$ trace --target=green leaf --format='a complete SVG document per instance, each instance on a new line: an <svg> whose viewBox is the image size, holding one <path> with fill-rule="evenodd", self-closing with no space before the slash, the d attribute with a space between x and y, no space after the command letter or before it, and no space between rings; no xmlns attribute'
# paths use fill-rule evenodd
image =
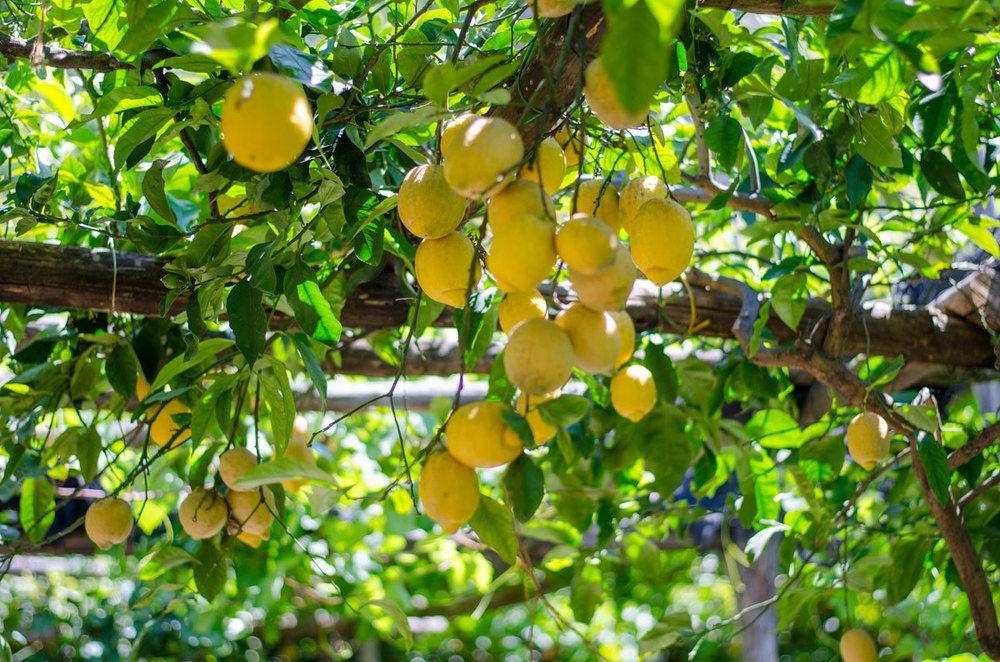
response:
<svg viewBox="0 0 1000 662"><path fill-rule="evenodd" d="M312 337L322 342L334 343L339 341L343 328L330 303L323 294L317 282L313 280L308 280L296 285L298 300L308 305L315 313L317 317L317 323L311 333Z"/></svg>
<svg viewBox="0 0 1000 662"><path fill-rule="evenodd" d="M103 447L101 437L90 427L82 429L76 441L76 454L84 480L89 483L96 478L99 458Z"/></svg>
<svg viewBox="0 0 1000 662"><path fill-rule="evenodd" d="M262 243L251 248L246 257L246 269L249 283L263 292L274 293L277 286L277 279L272 259L273 242Z"/></svg>
<svg viewBox="0 0 1000 662"><path fill-rule="evenodd" d="M567 394L554 399L539 403L537 408L543 420L551 425L560 428L572 426L586 416L591 406L590 400L583 396Z"/></svg>
<svg viewBox="0 0 1000 662"><path fill-rule="evenodd" d="M918 440L918 450L921 461L924 466L928 482L934 496L941 505L945 506L949 500L950 473L947 455L940 443L930 434L920 434Z"/></svg>
<svg viewBox="0 0 1000 662"><path fill-rule="evenodd" d="M278 453L282 452L287 447L294 422L295 411L290 389L286 390L289 396L287 399L277 380L269 375L261 373L258 377L264 399L270 413L271 425L274 436L273 442ZM287 376L284 380L287 386Z"/></svg>
<svg viewBox="0 0 1000 662"><path fill-rule="evenodd" d="M996 258L1000 258L1000 246L987 224L974 222L973 220L967 218L953 226L959 231L992 256Z"/></svg>
<svg viewBox="0 0 1000 662"><path fill-rule="evenodd" d="M199 342L197 351L191 358L187 358L183 355L179 355L166 364L158 373L150 388L151 393L158 391L176 376L197 365L209 358L215 358L217 354L234 345L233 341L225 338L213 338Z"/></svg>
<svg viewBox="0 0 1000 662"><path fill-rule="evenodd" d="M293 457L280 457L256 465L236 482L236 488L248 490L293 480L303 480L319 482L334 486L339 488L339 484L335 478L311 462Z"/></svg>
<svg viewBox="0 0 1000 662"><path fill-rule="evenodd" d="M79 117L71 123L70 128L80 126L98 117L104 117L127 110L159 105L163 102L163 98L155 88L150 86L125 86L114 88L98 99L92 112L86 115Z"/></svg>
<svg viewBox="0 0 1000 662"><path fill-rule="evenodd" d="M873 181L873 174L871 169L867 162L859 155L855 155L848 163L845 171L848 201L852 208L855 207L866 198L871 189Z"/></svg>
<svg viewBox="0 0 1000 662"><path fill-rule="evenodd" d="M912 591L923 574L924 559L931 548L930 541L916 539L914 540L904 540L893 546L892 554L893 564L887 568L884 574L888 605L896 604L906 598Z"/></svg>
<svg viewBox="0 0 1000 662"><path fill-rule="evenodd" d="M729 114L723 114L711 120L705 133L706 142L716 156L719 166L726 170L732 169L735 165L743 144L743 133L739 122Z"/></svg>
<svg viewBox="0 0 1000 662"><path fill-rule="evenodd" d="M597 608L602 600L601 572L598 566L587 563L581 563L576 566L570 588L570 604L576 621L582 623L589 623L593 618Z"/></svg>
<svg viewBox="0 0 1000 662"><path fill-rule="evenodd" d="M799 424L787 413L781 410L771 409L765 409L755 413L746 424L747 433L751 440L756 441L763 447L772 449L799 448L804 442Z"/></svg>
<svg viewBox="0 0 1000 662"><path fill-rule="evenodd" d="M652 374L656 388L658 399L671 404L676 400L678 391L678 377L672 360L667 352L667 344L657 343L646 342L644 349L644 357L643 362L645 366Z"/></svg>
<svg viewBox="0 0 1000 662"><path fill-rule="evenodd" d="M20 505L19 513L21 526L31 542L37 543L42 540L53 523L55 518L55 489L47 477L41 476L26 478L21 486Z"/></svg>
<svg viewBox="0 0 1000 662"><path fill-rule="evenodd" d="M753 326L753 332L749 344L749 357L752 358L759 350L763 340L764 331L766 330L769 319L772 306L772 301L768 299L761 307Z"/></svg>
<svg viewBox="0 0 1000 662"><path fill-rule="evenodd" d="M245 281L241 281L234 286L227 297L226 310L229 317L229 322L236 339L236 345L245 358L248 365L252 366L264 348L267 322L263 306L261 292Z"/></svg>
<svg viewBox="0 0 1000 662"><path fill-rule="evenodd" d="M469 523L471 527L477 534L482 542L495 550L504 561L511 565L515 563L518 549L518 545L514 530L514 519L510 510L489 496L481 495L479 506Z"/></svg>
<svg viewBox="0 0 1000 662"><path fill-rule="evenodd" d="M403 638L406 650L410 650L413 645L413 634L406 615L402 608L394 601L388 598L372 600L369 604L379 608L387 615L391 618L397 630Z"/></svg>
<svg viewBox="0 0 1000 662"><path fill-rule="evenodd" d="M801 317L805 311L808 297L807 276L804 272L794 272L782 276L775 282L771 292L772 307L780 319L793 330L797 330Z"/></svg>
<svg viewBox="0 0 1000 662"><path fill-rule="evenodd" d="M138 361L133 349L128 343L118 343L108 355L105 362L105 374L110 384L115 391L124 397L131 397L135 392L139 367Z"/></svg>
<svg viewBox="0 0 1000 662"><path fill-rule="evenodd" d="M862 119L861 128L862 142L857 145L857 152L866 160L873 165L879 167L902 167L902 155L890 130L884 123L880 116L867 116Z"/></svg>
<svg viewBox="0 0 1000 662"><path fill-rule="evenodd" d="M920 160L921 172L934 190L943 195L959 200L965 198L965 192L962 186L958 170L944 154L936 150L924 150Z"/></svg>
<svg viewBox="0 0 1000 662"><path fill-rule="evenodd" d="M501 413L501 417L504 423L516 433L523 445L529 448L535 448L535 443L533 433L525 417L512 409L504 409Z"/></svg>
<svg viewBox="0 0 1000 662"><path fill-rule="evenodd" d="M224 586L227 576L228 565L225 553L210 540L202 541L193 558L199 567L193 573L196 587L200 595L210 602L220 593Z"/></svg>
<svg viewBox="0 0 1000 662"><path fill-rule="evenodd" d="M838 76L831 85L833 89L846 98L855 100L868 105L875 105L895 96L905 89L905 63L894 48L889 44L882 44L861 54L859 60Z"/></svg>
<svg viewBox="0 0 1000 662"><path fill-rule="evenodd" d="M312 383L316 389L318 394L325 403L326 389L326 376L311 346L308 336L300 332L295 332L290 335L304 365Z"/></svg>
<svg viewBox="0 0 1000 662"><path fill-rule="evenodd" d="M634 426L629 441L635 444L647 470L654 474L653 488L667 499L681 485L692 458L691 446L685 431L684 419L679 409L672 405L661 405Z"/></svg>
<svg viewBox="0 0 1000 662"><path fill-rule="evenodd" d="M531 457L523 453L509 465L504 475L504 484L513 513L517 520L523 522L530 520L541 503L544 495L544 474Z"/></svg>
<svg viewBox="0 0 1000 662"><path fill-rule="evenodd" d="M139 563L139 580L144 581L151 581L162 575L169 570L196 562L195 558L184 549L174 546L163 546L146 555Z"/></svg>
<svg viewBox="0 0 1000 662"><path fill-rule="evenodd" d="M366 150L379 141L411 128L426 125L447 116L437 105L426 105L407 112L396 112L381 120L367 135L364 142Z"/></svg>
<svg viewBox="0 0 1000 662"><path fill-rule="evenodd" d="M123 169L127 160L138 146L154 137L157 133L173 116L175 111L169 108L151 108L138 113L125 131L118 139L114 148L114 160L117 170Z"/></svg>

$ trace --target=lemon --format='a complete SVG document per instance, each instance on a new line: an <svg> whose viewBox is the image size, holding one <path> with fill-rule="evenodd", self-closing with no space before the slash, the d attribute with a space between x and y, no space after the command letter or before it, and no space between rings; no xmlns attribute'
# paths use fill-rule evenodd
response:
<svg viewBox="0 0 1000 662"><path fill-rule="evenodd" d="M548 221L529 215L523 215L495 228L487 256L486 265L500 289L505 292L518 291L532 291L551 273L557 258L555 247L555 226Z"/></svg>
<svg viewBox="0 0 1000 662"><path fill-rule="evenodd" d="M576 211L594 216L606 223L616 236L620 228L619 195L616 189L609 183L599 180L588 180L581 183L576 194Z"/></svg>
<svg viewBox="0 0 1000 662"><path fill-rule="evenodd" d="M640 420L652 410L655 404L657 395L654 381L651 372L646 368L640 365L631 365L619 371L611 380L610 389L613 408L626 419L636 422Z"/></svg>
<svg viewBox="0 0 1000 662"><path fill-rule="evenodd" d="M619 243L614 233L606 223L592 216L585 214L576 214L558 230L555 241L556 251L568 268L583 274L590 275L609 265L614 258L615 250Z"/></svg>
<svg viewBox="0 0 1000 662"><path fill-rule="evenodd" d="M226 451L220 456L218 472L224 484L231 490L237 490L241 489L233 485L258 463L257 457L252 452L245 448L233 448Z"/></svg>
<svg viewBox="0 0 1000 662"><path fill-rule="evenodd" d="M615 367L620 367L628 362L633 355L636 335L634 323L628 312L624 311L613 311L609 313L615 321L619 333L619 337L621 342L619 355L615 363Z"/></svg>
<svg viewBox="0 0 1000 662"><path fill-rule="evenodd" d="M150 437L158 446L168 446L172 448L176 448L190 438L191 434L189 426L179 424L173 419L174 415L189 414L190 410L184 403L175 399L164 402L157 402L152 404L147 408L147 412L154 417L150 425Z"/></svg>
<svg viewBox="0 0 1000 662"><path fill-rule="evenodd" d="M447 534L454 533L475 514L480 501L479 480L475 471L461 463L447 453L439 452L431 455L423 466L418 489L420 502L426 514L441 525Z"/></svg>
<svg viewBox="0 0 1000 662"><path fill-rule="evenodd" d="M272 492L266 488L256 488L250 491L227 491L226 498L230 511L230 518L236 524L235 528L243 532L247 532L265 539L269 539L271 526L274 520L273 512L275 508L275 502Z"/></svg>
<svg viewBox="0 0 1000 662"><path fill-rule="evenodd" d="M583 159L584 153L584 147L579 135L571 132L565 124L556 133L554 137L558 143L563 149L567 162L567 166L576 166Z"/></svg>
<svg viewBox="0 0 1000 662"><path fill-rule="evenodd" d="M847 444L851 455L857 463L865 469L869 471L888 456L890 444L890 435L887 422L880 415L870 412L863 412L852 419L847 428Z"/></svg>
<svg viewBox="0 0 1000 662"><path fill-rule="evenodd" d="M454 129L455 134L446 139L442 138L442 152L445 178L453 190L468 198L478 198L502 187L502 179L514 169L525 155L522 140L516 128L505 120L498 118L477 116Z"/></svg>
<svg viewBox="0 0 1000 662"><path fill-rule="evenodd" d="M561 187L567 165L566 157L558 142L554 138L548 137L539 144L534 158L521 168L519 175L522 179L538 182L549 195L555 194Z"/></svg>
<svg viewBox="0 0 1000 662"><path fill-rule="evenodd" d="M539 16L549 18L556 18L564 16L571 13L576 4L573 0L525 0L526 5Z"/></svg>
<svg viewBox="0 0 1000 662"><path fill-rule="evenodd" d="M472 281L473 286L479 280L481 272L477 258L473 264L475 249L471 241L462 233L455 231L440 238L423 240L417 248L415 259L415 276L420 287L428 297L438 302L462 309L466 302L466 295L470 282L470 269L474 269Z"/></svg>
<svg viewBox="0 0 1000 662"><path fill-rule="evenodd" d="M462 223L468 202L450 188L444 178L442 166L434 164L426 164L412 168L405 177L398 192L397 211L404 226L413 234L422 238L439 238L456 229Z"/></svg>
<svg viewBox="0 0 1000 662"><path fill-rule="evenodd" d="M460 139L466 127L479 116L475 114L469 113L465 113L456 117L445 124L442 130L440 142L441 152L449 151L453 145Z"/></svg>
<svg viewBox="0 0 1000 662"><path fill-rule="evenodd" d="M543 297L535 291L515 291L505 294L499 306L499 322L501 329L508 335L518 323L527 319L540 318L545 318L547 313L547 305Z"/></svg>
<svg viewBox="0 0 1000 662"><path fill-rule="evenodd" d="M548 220L554 223L556 219L555 207L551 199L538 183L528 180L518 179L490 198L487 209L487 216L491 228L495 229L505 224L511 220L519 218L524 215L529 215Z"/></svg>
<svg viewBox="0 0 1000 662"><path fill-rule="evenodd" d="M89 539L101 550L108 550L114 545L124 542L131 533L133 525L133 516L131 508L128 503L120 499L108 496L93 503L87 509L84 523L85 531Z"/></svg>
<svg viewBox="0 0 1000 662"><path fill-rule="evenodd" d="M574 351L576 367L591 374L610 374L620 353L621 341L614 319L606 312L593 310L578 302L574 302L559 313L555 320L556 324L566 332L570 339Z"/></svg>
<svg viewBox="0 0 1000 662"><path fill-rule="evenodd" d="M251 170L263 173L279 171L294 163L302 153L311 138L313 129L312 109L300 85L285 77L270 73L254 73L241 77L226 93L222 108L221 126L224 147L237 163Z"/></svg>
<svg viewBox="0 0 1000 662"><path fill-rule="evenodd" d="M511 333L503 355L503 362L508 378L513 385L529 395L536 396L544 395L562 387L570 377L575 359L571 342L565 331L552 321L545 319L529 319L516 326Z"/></svg>
<svg viewBox="0 0 1000 662"><path fill-rule="evenodd" d="M619 199L619 216L621 225L627 232L631 233L632 220L642 205L649 200L656 199L665 199L668 195L668 189L665 183L656 176L646 176L632 179L624 186Z"/></svg>
<svg viewBox="0 0 1000 662"><path fill-rule="evenodd" d="M591 61L585 71L584 95L592 111L609 127L616 130L621 130L642 125L646 117L646 111L630 112L625 109L600 57Z"/></svg>
<svg viewBox="0 0 1000 662"><path fill-rule="evenodd" d="M516 458L522 450L522 445L516 435L507 434L512 431L502 418L504 412L509 410L509 406L492 400L463 405L456 410L449 420L445 428L448 451L456 460L471 468L490 468L504 465Z"/></svg>
<svg viewBox="0 0 1000 662"><path fill-rule="evenodd" d="M539 409L539 405L560 396L559 390L548 394L537 396L530 396L524 393L519 394L516 403L516 411L525 418L532 432L535 445L543 445L553 438L558 429L544 420Z"/></svg>
<svg viewBox="0 0 1000 662"><path fill-rule="evenodd" d="M194 489L179 506L178 514L180 523L185 532L192 538L198 540L210 538L220 531L225 526L229 516L227 502L212 491L200 487Z"/></svg>
<svg viewBox="0 0 1000 662"><path fill-rule="evenodd" d="M282 456L301 460L311 465L316 465L316 459L313 451L306 441L300 438L293 438L288 444ZM292 479L281 482L286 491L296 492L309 481L300 479Z"/></svg>
<svg viewBox="0 0 1000 662"><path fill-rule="evenodd" d="M636 276L636 269L628 249L620 243L615 252L614 259L610 265L592 274L584 274L570 269L568 274L578 299L587 306L595 310L611 311L623 309L632 290Z"/></svg>
<svg viewBox="0 0 1000 662"><path fill-rule="evenodd" d="M839 647L843 662L876 662L877 658L877 651L875 643L869 634L865 631L861 629L851 629L844 632L840 640Z"/></svg>
<svg viewBox="0 0 1000 662"><path fill-rule="evenodd" d="M630 247L633 259L637 267L656 285L662 286L678 277L690 264L694 250L695 230L689 214L681 205L670 199L654 199L644 203L632 220Z"/></svg>

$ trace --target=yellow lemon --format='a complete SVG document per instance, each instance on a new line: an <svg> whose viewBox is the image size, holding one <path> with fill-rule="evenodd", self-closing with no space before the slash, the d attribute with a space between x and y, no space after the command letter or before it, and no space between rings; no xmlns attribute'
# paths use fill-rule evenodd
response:
<svg viewBox="0 0 1000 662"><path fill-rule="evenodd" d="M535 318L545 318L547 313L547 305L543 297L535 291L515 291L505 294L499 306L499 322L501 329L508 335L516 325L522 321Z"/></svg>
<svg viewBox="0 0 1000 662"><path fill-rule="evenodd" d="M476 472L458 461L446 452L439 452L431 455L423 466L418 489L420 503L427 515L440 524L447 534L454 533L475 514L480 501L479 480Z"/></svg>
<svg viewBox="0 0 1000 662"><path fill-rule="evenodd" d="M554 137L558 143L563 149L567 162L567 166L576 166L583 159L584 153L584 147L579 135L575 132L571 132L565 125L556 132Z"/></svg>
<svg viewBox="0 0 1000 662"><path fill-rule="evenodd" d="M266 488L256 488L250 491L227 491L226 498L230 511L230 518L238 531L247 532L265 539L269 539L271 526L274 520L275 501L272 492Z"/></svg>
<svg viewBox="0 0 1000 662"><path fill-rule="evenodd" d="M213 491L203 488L195 488L184 500L179 506L178 513L180 523L185 532L192 538L198 540L210 538L220 531L225 526L229 516L227 502Z"/></svg>
<svg viewBox="0 0 1000 662"><path fill-rule="evenodd" d="M245 448L233 448L226 451L220 456L218 473L224 484L232 490L236 490L241 488L234 487L235 483L254 467L258 464L257 458L252 452Z"/></svg>
<svg viewBox="0 0 1000 662"><path fill-rule="evenodd" d="M633 259L637 267L656 285L662 286L678 277L690 264L694 250L695 230L689 214L681 205L670 199L653 199L643 204L632 220L630 245Z"/></svg>
<svg viewBox="0 0 1000 662"><path fill-rule="evenodd" d="M175 448L191 437L190 426L183 426L174 420L174 415L189 414L190 410L184 403L175 399L164 402L157 402L152 404L147 408L147 412L154 417L150 425L150 437L157 445Z"/></svg>
<svg viewBox="0 0 1000 662"><path fill-rule="evenodd" d="M657 394L654 380L649 370L640 365L631 365L619 371L611 380L610 389L613 408L622 416L632 421L639 421L651 411L655 405Z"/></svg>
<svg viewBox="0 0 1000 662"><path fill-rule="evenodd" d="M578 302L574 302L558 314L555 321L569 336L575 356L575 366L583 371L594 374L610 374L620 353L621 341L614 318L606 312L593 310Z"/></svg>
<svg viewBox="0 0 1000 662"><path fill-rule="evenodd" d="M311 138L313 129L312 109L300 85L285 77L270 73L252 73L236 81L226 94L223 104L221 122L224 147L237 163L251 170L264 173L282 170L297 161Z"/></svg>
<svg viewBox="0 0 1000 662"><path fill-rule="evenodd" d="M398 214L404 226L413 234L422 238L439 238L456 229L462 222L467 206L466 199L454 192L444 179L442 166L434 164L426 164L412 168L405 177L399 189L397 207Z"/></svg>
<svg viewBox="0 0 1000 662"><path fill-rule="evenodd" d="M523 142L516 128L505 120L498 118L477 116L454 130L458 132L442 140L442 152L445 178L453 190L468 198L478 198L502 186L502 179L514 169L524 156Z"/></svg>
<svg viewBox="0 0 1000 662"><path fill-rule="evenodd" d="M849 451L856 462L866 470L870 470L888 456L890 444L890 436L888 424L880 415L870 412L863 412L852 419L847 428L847 443Z"/></svg>
<svg viewBox="0 0 1000 662"><path fill-rule="evenodd" d="M462 309L466 302L466 294L469 286L471 269L473 286L479 279L481 273L477 257L473 263L475 249L471 241L463 234L456 231L447 234L440 238L423 240L417 248L415 259L415 276L420 287L427 296L438 302Z"/></svg>
<svg viewBox="0 0 1000 662"><path fill-rule="evenodd" d="M511 221L525 215L529 215L548 220L554 223L556 219L556 212L555 207L551 199L538 183L528 180L518 179L490 198L487 208L487 215L490 227L495 229Z"/></svg>
<svg viewBox="0 0 1000 662"><path fill-rule="evenodd" d="M636 276L636 269L628 249L620 243L615 252L614 259L610 265L592 274L584 274L570 269L568 274L578 299L587 306L595 310L611 311L623 309L632 290Z"/></svg>
<svg viewBox="0 0 1000 662"><path fill-rule="evenodd" d="M461 139L462 134L467 126L478 117L476 114L468 113L464 113L447 122L442 129L440 146L442 152L448 151L457 141Z"/></svg>
<svg viewBox="0 0 1000 662"><path fill-rule="evenodd" d="M552 223L534 216L523 215L495 228L492 241L487 256L486 265L500 289L505 292L516 291L533 291L551 272L556 263L555 236L555 227Z"/></svg>
<svg viewBox="0 0 1000 662"><path fill-rule="evenodd" d="M539 409L539 405L560 396L559 390L552 393L538 396L530 396L524 393L519 394L516 403L516 411L525 418L532 432L535 445L543 445L553 438L558 429L544 420Z"/></svg>
<svg viewBox="0 0 1000 662"><path fill-rule="evenodd" d="M463 405L456 410L447 423L445 430L448 451L455 459L471 468L490 468L504 465L515 459L523 449L517 434L508 434L511 430L501 417L505 411L509 411L509 406L492 400Z"/></svg>
<svg viewBox="0 0 1000 662"><path fill-rule="evenodd" d="M844 632L841 638L839 645L840 652L844 662L876 662L877 658L877 651L875 643L871 637L866 631L859 629L851 629Z"/></svg>
<svg viewBox="0 0 1000 662"><path fill-rule="evenodd" d="M539 16L549 18L556 18L564 16L571 13L576 4L573 0L525 0L526 5Z"/></svg>
<svg viewBox="0 0 1000 662"><path fill-rule="evenodd" d="M631 233L632 220L642 205L649 200L656 199L665 199L668 195L668 189L665 183L656 176L646 176L632 179L624 186L619 199L619 216L621 225L627 232Z"/></svg>
<svg viewBox="0 0 1000 662"><path fill-rule="evenodd" d="M588 180L581 183L577 191L576 204L576 211L594 216L606 223L616 236L620 228L619 195L617 191L611 184L601 180Z"/></svg>
<svg viewBox="0 0 1000 662"><path fill-rule="evenodd" d="M539 183L548 194L552 195L561 188L567 165L566 156L555 138L549 137L542 141L539 145L533 159L523 166L518 175L523 179Z"/></svg>
<svg viewBox="0 0 1000 662"><path fill-rule="evenodd" d="M634 352L635 339L636 335L634 323L631 317L627 311L613 311L609 313L615 321L619 333L619 337L621 342L619 355L615 363L615 368L620 367L630 360Z"/></svg>
<svg viewBox="0 0 1000 662"><path fill-rule="evenodd" d="M564 261L568 268L577 272L590 275L609 265L614 258L615 251L619 243L614 233L606 223L590 215L578 213L560 228L556 236L555 245L559 257Z"/></svg>
<svg viewBox="0 0 1000 662"><path fill-rule="evenodd" d="M133 516L131 508L128 503L120 499L108 496L93 503L87 509L84 522L85 531L89 539L101 550L107 550L117 544L124 542L131 533L133 525Z"/></svg>
<svg viewBox="0 0 1000 662"><path fill-rule="evenodd" d="M621 102L619 94L612 81L600 57L591 61L585 71L584 94L591 109L608 127L617 130L621 130L642 125L647 115L647 111L631 112L626 110Z"/></svg>
<svg viewBox="0 0 1000 662"><path fill-rule="evenodd" d="M508 378L513 385L528 394L534 396L544 395L562 387L570 377L575 359L571 342L565 331L552 321L545 319L529 319L516 326L511 333L503 355L503 362Z"/></svg>
<svg viewBox="0 0 1000 662"><path fill-rule="evenodd" d="M300 438L296 438L289 441L282 456L301 460L311 465L316 465L316 459L313 451L306 441ZM309 481L300 479L294 479L281 482L286 491L295 492Z"/></svg>

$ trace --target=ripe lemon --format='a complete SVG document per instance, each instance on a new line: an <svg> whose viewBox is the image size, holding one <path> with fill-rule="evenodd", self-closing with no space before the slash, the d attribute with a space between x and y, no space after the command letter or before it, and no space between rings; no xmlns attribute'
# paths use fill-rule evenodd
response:
<svg viewBox="0 0 1000 662"><path fill-rule="evenodd" d="M254 73L241 77L226 93L222 109L221 123L224 147L237 163L251 170L263 173L279 171L294 163L302 153L311 138L313 129L312 109L300 85L285 77L270 73Z"/></svg>
<svg viewBox="0 0 1000 662"><path fill-rule="evenodd" d="M555 320L556 324L566 332L570 339L574 351L576 367L591 374L610 374L620 353L621 341L614 319L606 312L593 310L578 302L574 302L559 313Z"/></svg>
<svg viewBox="0 0 1000 662"><path fill-rule="evenodd" d="M87 536L100 550L108 550L114 545L124 542L131 533L133 525L133 516L131 508L128 503L120 499L112 497L106 497L91 504L86 512L84 524Z"/></svg>
<svg viewBox="0 0 1000 662"><path fill-rule="evenodd" d="M584 147L580 138L576 133L572 133L565 125L556 132L554 137L558 143L563 149L567 162L567 166L577 166L584 156Z"/></svg>
<svg viewBox="0 0 1000 662"><path fill-rule="evenodd" d="M503 420L502 414L510 408L503 403L492 401L485 401L463 405L458 408L447 423L445 430L448 452L458 461L471 468L490 468L504 465L512 461L520 454L522 447L520 440Z"/></svg>
<svg viewBox="0 0 1000 662"><path fill-rule="evenodd" d="M524 153L522 139L516 128L505 119L477 116L453 130L458 132L446 139L442 139L442 152L444 167L444 175L449 185L458 193L468 198L478 198L502 186L502 179L522 160Z"/></svg>
<svg viewBox="0 0 1000 662"><path fill-rule="evenodd" d="M540 17L553 18L561 17L571 13L576 4L573 0L525 0L526 5Z"/></svg>
<svg viewBox="0 0 1000 662"><path fill-rule="evenodd" d="M220 456L218 473L225 485L231 490L241 490L233 485L258 463L257 457L252 452L245 448L233 448L226 451Z"/></svg>
<svg viewBox="0 0 1000 662"><path fill-rule="evenodd" d="M555 226L548 221L529 215L523 215L495 228L487 256L486 265L500 289L505 292L518 291L532 291L551 273L557 258L555 247Z"/></svg>
<svg viewBox="0 0 1000 662"><path fill-rule="evenodd" d="M560 228L556 236L555 245L559 257L564 261L568 268L580 273L590 275L609 265L614 258L615 250L619 243L614 233L606 223L590 215L577 213Z"/></svg>
<svg viewBox="0 0 1000 662"><path fill-rule="evenodd" d="M888 456L890 444L890 436L888 424L880 415L870 412L863 412L854 417L849 424L847 430L847 444L851 455L857 463L865 469L869 471Z"/></svg>
<svg viewBox="0 0 1000 662"><path fill-rule="evenodd" d="M558 429L544 420L539 409L539 405L560 396L559 390L552 393L538 396L530 396L524 393L519 394L516 403L516 411L525 418L532 432L535 445L543 445L553 438Z"/></svg>
<svg viewBox="0 0 1000 662"><path fill-rule="evenodd" d="M173 415L189 414L190 410L184 403L175 399L164 402L157 402L149 406L147 410L154 417L150 425L150 437L158 446L168 446L175 449L191 437L190 426L183 426L175 421Z"/></svg>
<svg viewBox="0 0 1000 662"><path fill-rule="evenodd" d="M876 662L877 658L877 651L875 643L871 637L866 631L859 629L851 629L844 632L840 640L839 647L843 662Z"/></svg>
<svg viewBox="0 0 1000 662"><path fill-rule="evenodd" d="M538 183L528 180L518 179L490 198L487 209L487 214L490 227L495 229L505 224L511 220L519 218L524 215L529 215L555 222L556 218L556 211L551 199Z"/></svg>
<svg viewBox="0 0 1000 662"><path fill-rule="evenodd" d="M304 461L309 464L316 465L316 459L312 448L308 445L307 441L300 438L293 438L288 444L283 454L283 457L288 457ZM281 481L285 491L296 492L309 481L300 479Z"/></svg>
<svg viewBox="0 0 1000 662"><path fill-rule="evenodd" d="M466 301L466 295L470 280L470 268L474 269L472 283L478 282L481 274L478 259L473 263L475 249L471 241L462 233L455 231L440 238L423 240L417 248L415 259L415 276L420 287L428 297L436 301L458 308L464 308Z"/></svg>
<svg viewBox="0 0 1000 662"><path fill-rule="evenodd" d="M518 174L522 179L538 182L549 195L555 194L561 187L567 165L566 156L555 138L549 137L542 141L539 145L533 160L523 166Z"/></svg>
<svg viewBox="0 0 1000 662"><path fill-rule="evenodd" d="M540 318L545 318L547 313L547 305L543 297L536 292L528 291L516 291L505 294L499 306L499 322L501 329L508 335L518 323L527 319Z"/></svg>
<svg viewBox="0 0 1000 662"><path fill-rule="evenodd" d="M586 67L584 93L591 110L609 127L616 130L621 130L642 125L646 117L646 111L630 112L625 109L601 59L597 57Z"/></svg>
<svg viewBox="0 0 1000 662"><path fill-rule="evenodd" d="M227 491L226 498L230 511L230 519L234 522L236 530L247 532L265 539L269 539L271 526L274 520L273 512L275 508L275 502L272 492L266 488L256 488L250 491Z"/></svg>
<svg viewBox="0 0 1000 662"><path fill-rule="evenodd" d="M478 117L476 114L468 113L464 113L447 122L443 127L440 142L441 152L447 152L455 142L461 138L462 134L467 126Z"/></svg>
<svg viewBox="0 0 1000 662"><path fill-rule="evenodd" d="M184 500L180 505L178 510L179 520L184 531L192 538L198 540L210 538L220 531L226 525L229 515L228 506L224 498L219 497L215 492L202 488L195 488Z"/></svg>
<svg viewBox="0 0 1000 662"><path fill-rule="evenodd" d="M633 355L636 335L634 323L631 317L627 311L614 311L609 313L615 321L619 333L619 337L621 342L619 355L615 363L615 368L620 367L628 362Z"/></svg>
<svg viewBox="0 0 1000 662"><path fill-rule="evenodd" d="M529 319L516 326L510 334L503 361L508 378L513 385L529 395L536 396L544 395L562 387L570 377L575 359L571 342L565 331L552 321L545 319Z"/></svg>
<svg viewBox="0 0 1000 662"><path fill-rule="evenodd" d="M480 501L479 480L476 472L458 461L446 452L439 452L431 455L423 466L418 489L420 503L428 516L440 524L446 533L454 533L475 514Z"/></svg>
<svg viewBox="0 0 1000 662"><path fill-rule="evenodd" d="M642 205L632 221L630 246L633 259L637 267L656 285L662 286L678 277L690 264L694 250L695 230L689 214L681 205L670 199L653 199Z"/></svg>
<svg viewBox="0 0 1000 662"><path fill-rule="evenodd" d="M450 188L444 178L442 165L426 164L412 168L404 178L398 193L397 211L404 226L413 234L422 238L439 238L456 229L461 223L467 207L467 201Z"/></svg>
<svg viewBox="0 0 1000 662"><path fill-rule="evenodd" d="M636 276L636 269L628 249L620 244L615 251L614 259L610 265L593 274L583 274L570 269L569 277L579 301L595 310L611 311L623 309L632 290Z"/></svg>
<svg viewBox="0 0 1000 662"><path fill-rule="evenodd" d="M657 395L654 380L649 370L640 365L631 365L619 371L611 380L610 389L613 407L619 414L628 419L635 422L639 421L651 411L655 404Z"/></svg>
<svg viewBox="0 0 1000 662"><path fill-rule="evenodd" d="M641 206L648 200L657 199L665 199L668 195L668 189L665 183L656 176L646 176L632 179L624 187L619 198L619 213L621 225L627 232L631 233L631 222Z"/></svg>
<svg viewBox="0 0 1000 662"><path fill-rule="evenodd" d="M577 191L576 204L576 211L594 216L606 223L616 236L620 228L619 195L615 188L602 180L588 180L581 183Z"/></svg>

